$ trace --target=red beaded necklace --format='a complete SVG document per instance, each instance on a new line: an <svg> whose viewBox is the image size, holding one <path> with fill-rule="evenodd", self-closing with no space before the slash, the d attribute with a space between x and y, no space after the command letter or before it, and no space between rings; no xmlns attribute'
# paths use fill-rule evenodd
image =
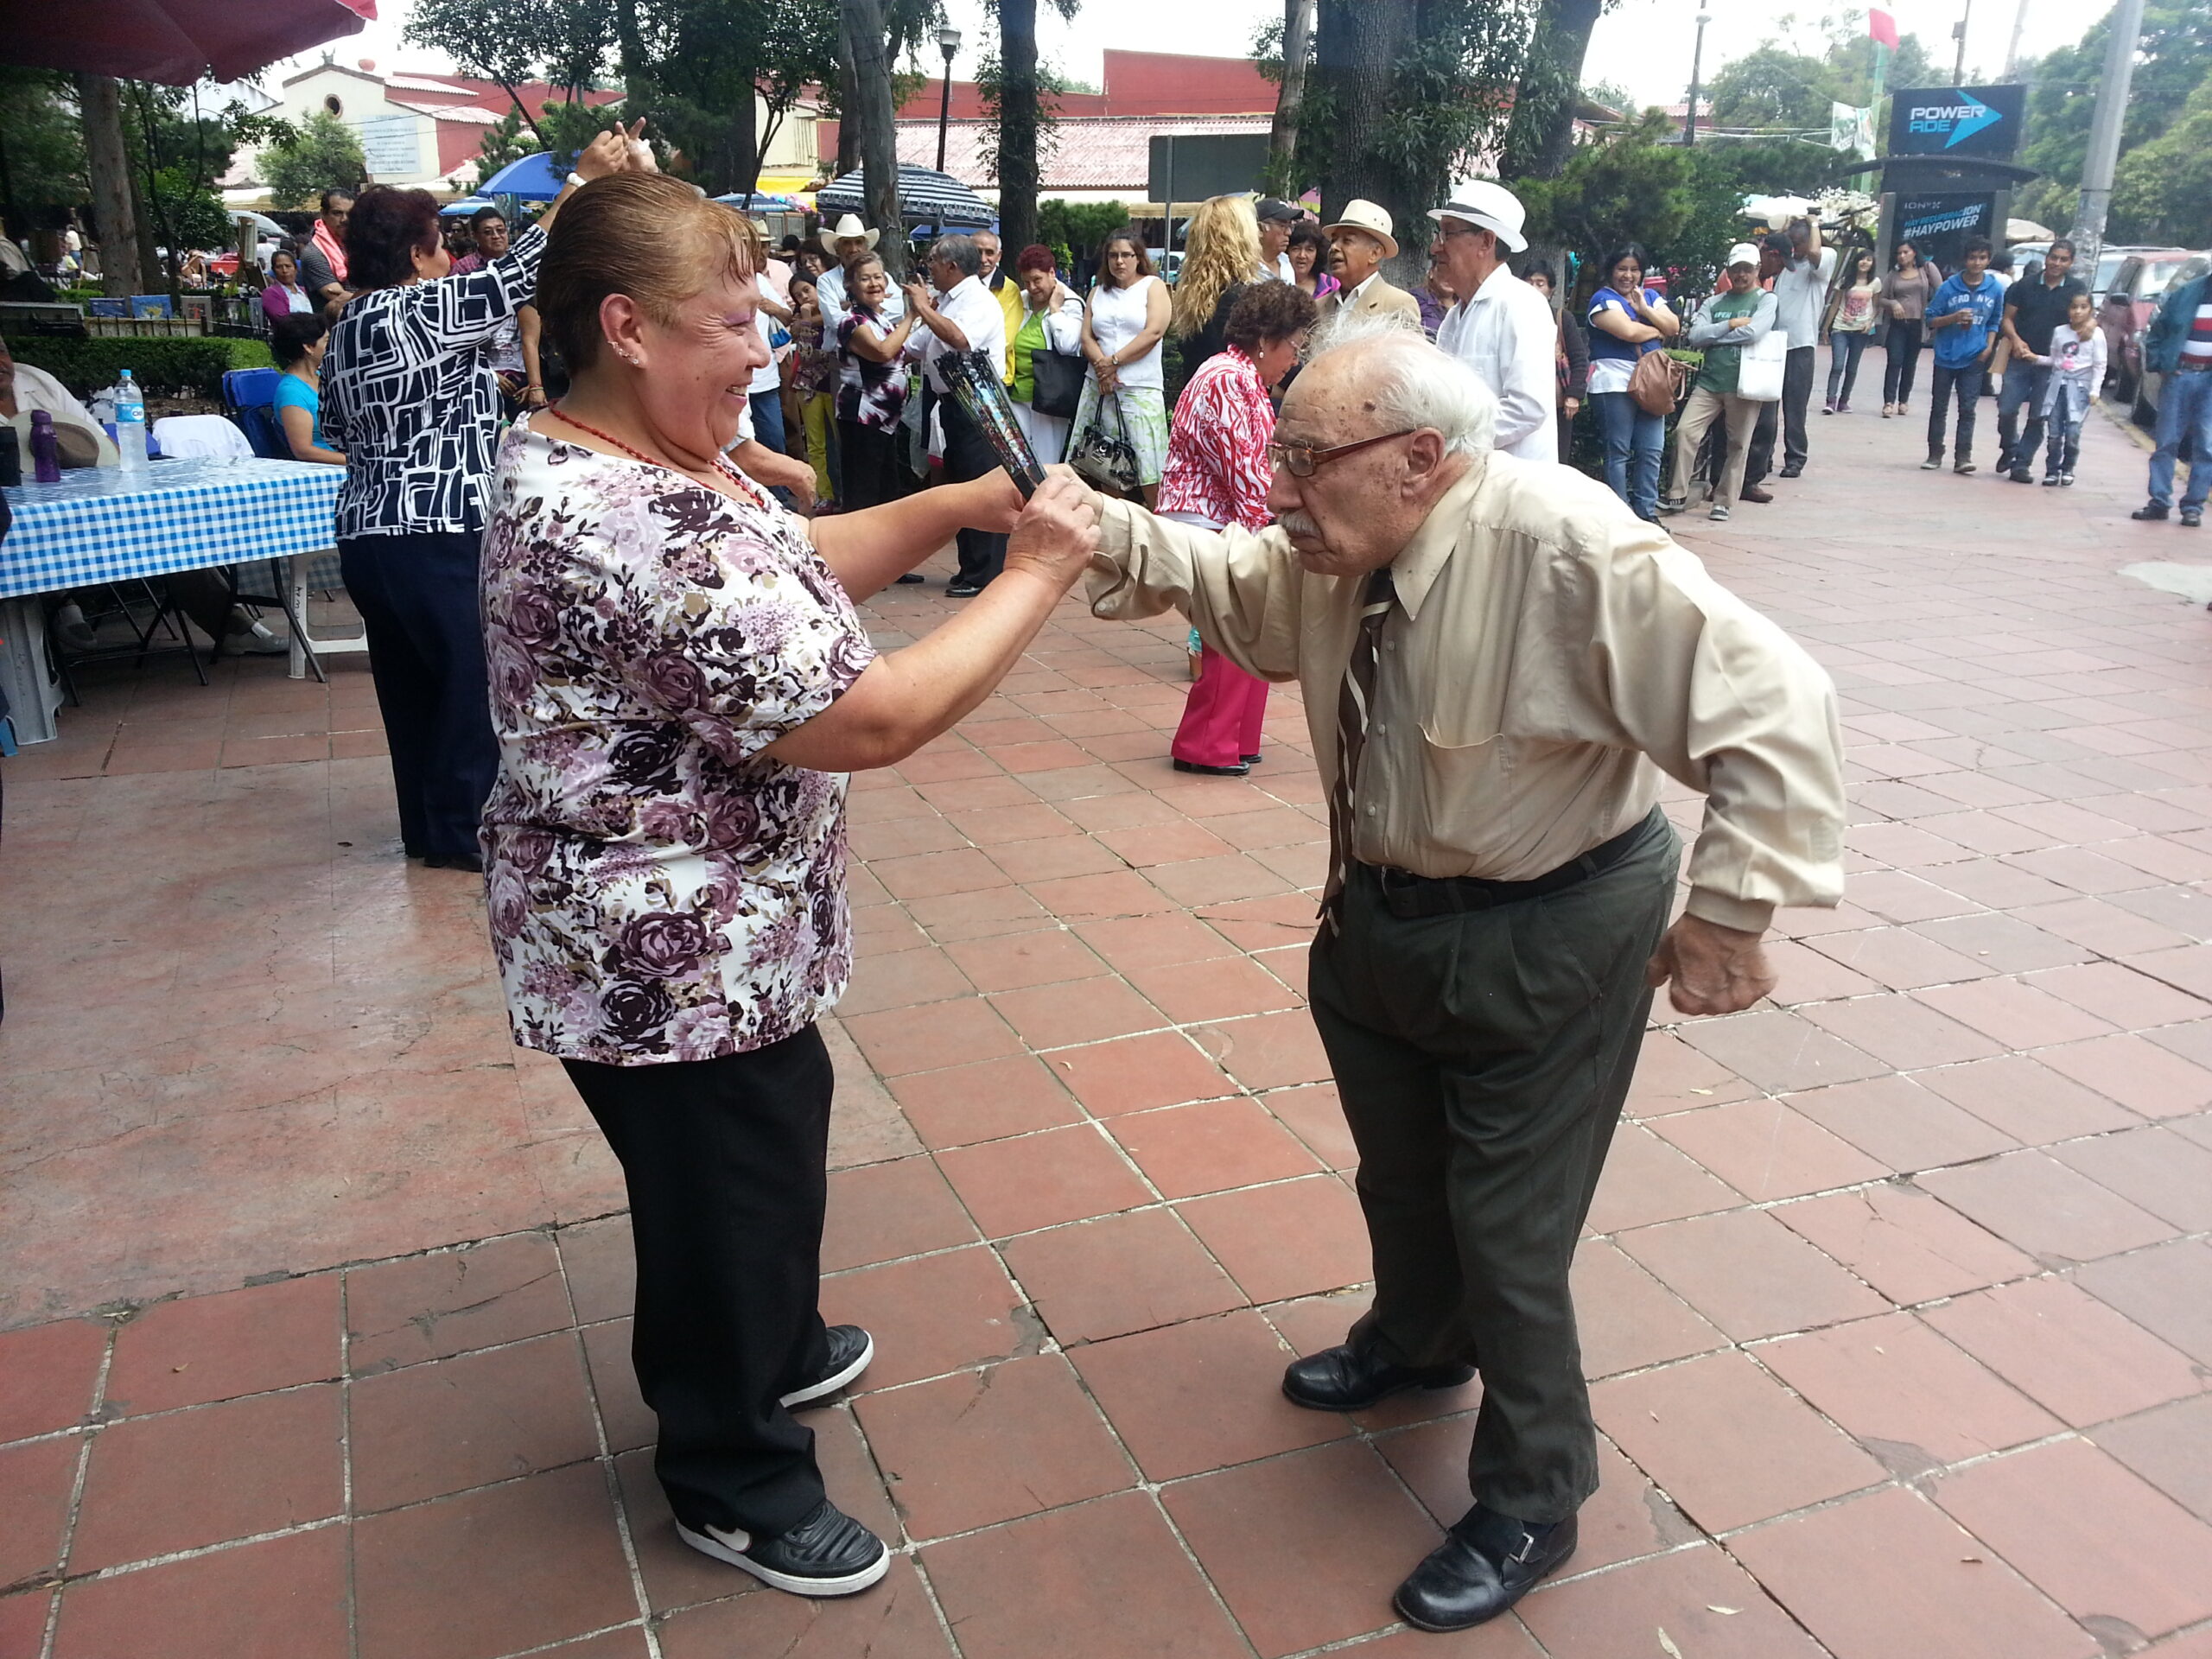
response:
<svg viewBox="0 0 2212 1659"><path fill-rule="evenodd" d="M609 434L577 418L556 403L551 410L569 424L595 437L640 461L690 478L691 474L665 461L647 454ZM766 505L750 481L723 455L718 453L715 459L718 467L740 489L750 504L759 506Z"/></svg>

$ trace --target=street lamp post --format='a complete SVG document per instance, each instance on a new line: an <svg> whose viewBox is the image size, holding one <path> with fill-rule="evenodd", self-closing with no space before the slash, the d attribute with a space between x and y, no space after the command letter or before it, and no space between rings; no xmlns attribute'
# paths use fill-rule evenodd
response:
<svg viewBox="0 0 2212 1659"><path fill-rule="evenodd" d="M1710 21L1710 13L1701 10L1696 16L1696 34L1694 49L1693 68L1684 123L1682 143L1686 147L1694 144L1700 82L1702 41L1707 26Z"/></svg>
<svg viewBox="0 0 2212 1659"><path fill-rule="evenodd" d="M945 168L947 131L949 119L950 92L954 60L962 40L961 30L947 23L938 29L937 36L945 63L937 144L937 170L942 174Z"/></svg>

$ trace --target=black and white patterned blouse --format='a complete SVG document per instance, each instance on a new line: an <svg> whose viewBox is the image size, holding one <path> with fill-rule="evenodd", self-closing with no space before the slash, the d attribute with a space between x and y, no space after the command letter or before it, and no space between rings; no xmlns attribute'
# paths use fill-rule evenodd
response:
<svg viewBox="0 0 2212 1659"><path fill-rule="evenodd" d="M533 295L547 234L534 226L517 238L509 254L467 275L370 291L350 302L334 328L321 372L322 419L327 441L347 456L346 475L336 504L336 535L340 538L424 532L479 532L486 523L486 495L493 468L500 404L486 345Z"/></svg>

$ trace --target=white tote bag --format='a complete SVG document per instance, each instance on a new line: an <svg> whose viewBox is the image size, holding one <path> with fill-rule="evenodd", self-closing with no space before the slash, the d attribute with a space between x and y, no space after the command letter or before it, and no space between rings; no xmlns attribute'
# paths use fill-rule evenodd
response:
<svg viewBox="0 0 2212 1659"><path fill-rule="evenodd" d="M1737 395L1751 401L1777 402L1783 397L1786 358L1789 342L1788 334L1777 325L1749 346L1743 347Z"/></svg>

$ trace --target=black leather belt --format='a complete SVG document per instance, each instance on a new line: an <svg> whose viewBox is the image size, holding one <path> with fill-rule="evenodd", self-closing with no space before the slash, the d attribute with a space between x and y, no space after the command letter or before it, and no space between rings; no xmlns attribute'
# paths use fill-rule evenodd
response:
<svg viewBox="0 0 2212 1659"><path fill-rule="evenodd" d="M1471 877L1428 878L1390 867L1361 866L1376 879L1387 909L1398 919L1413 919L1454 912L1491 909L1569 889L1622 861L1663 814L1656 806L1650 814L1624 831L1543 875L1525 880L1511 881Z"/></svg>

